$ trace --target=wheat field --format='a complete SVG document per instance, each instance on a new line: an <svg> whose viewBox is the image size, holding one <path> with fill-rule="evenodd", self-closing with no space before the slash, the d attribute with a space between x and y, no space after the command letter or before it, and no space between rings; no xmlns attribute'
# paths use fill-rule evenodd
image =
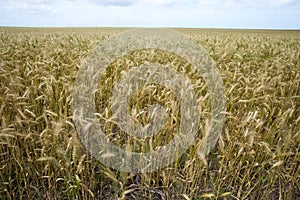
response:
<svg viewBox="0 0 300 200"><path fill-rule="evenodd" d="M242 30L204 29L175 29L189 36L203 46L216 63L226 90L227 104L225 125L217 144L206 158L199 157L197 153L197 139L184 155L167 167L153 173L133 174L112 169L93 158L81 143L76 131L73 119L72 102L73 84L83 61L98 44L111 36L128 29L122 28L9 28L1 27L0 32L0 199L187 199L300 199L300 31ZM153 147L131 138L115 126L114 122L110 120L109 99L114 85L120 78L123 72L146 62L165 64L171 64L177 71L186 75L197 85L195 92L200 100L201 122L198 138L208 129L209 107L207 100L209 95L200 73L195 75L186 61L167 52L141 50L119 59L110 65L99 81L99 88L96 94L97 111L100 117L99 122L109 139L121 147L137 151L148 151ZM158 85L152 85L142 91L136 92L130 99L130 110L137 123L146 124L149 119L148 113L137 115L147 106L157 102L167 108L168 118L162 132L152 141L154 146L162 145L171 140L174 130L180 123L179 117L183 111L179 109L178 103L171 91Z"/></svg>

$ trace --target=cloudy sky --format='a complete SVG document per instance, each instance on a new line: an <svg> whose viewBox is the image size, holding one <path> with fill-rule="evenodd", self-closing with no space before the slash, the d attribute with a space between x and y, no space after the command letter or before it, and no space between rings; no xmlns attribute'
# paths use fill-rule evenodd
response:
<svg viewBox="0 0 300 200"><path fill-rule="evenodd" d="M0 26L37 26L48 27L75 26L136 27L196 27L219 28L258 28L293 29L300 29L300 0L0 0Z"/></svg>

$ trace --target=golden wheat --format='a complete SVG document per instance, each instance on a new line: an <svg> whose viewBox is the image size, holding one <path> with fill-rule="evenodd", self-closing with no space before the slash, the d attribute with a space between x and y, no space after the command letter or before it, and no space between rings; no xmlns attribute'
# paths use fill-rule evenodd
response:
<svg viewBox="0 0 300 200"><path fill-rule="evenodd" d="M226 88L227 104L226 122L218 145L206 159L197 156L197 145L202 135L207 129L210 108L206 101L209 96L201 75L193 73L186 61L167 52L142 50L120 58L107 68L105 75L100 78L96 99L99 121L106 134L115 144L132 151L150 151L171 140L175 129L178 125L181 111L175 97L169 90L157 85L150 85L132 96L130 102L131 113L136 122L143 125L148 123L150 118L146 111L147 106L157 102L166 108L168 117L162 132L156 137L150 138L145 142L130 137L116 126L111 118L111 111L107 109L114 84L120 79L122 71L149 62L168 64L187 76L195 86L201 112L201 122L198 138L187 152L173 164L157 172L140 174L135 175L110 169L94 159L80 143L72 120L72 94L74 80L83 60L99 42L124 29L42 29L0 28L0 199L173 199L218 199L300 199L300 155L299 151L300 135L300 31L246 31L179 29L200 43L216 62Z"/></svg>

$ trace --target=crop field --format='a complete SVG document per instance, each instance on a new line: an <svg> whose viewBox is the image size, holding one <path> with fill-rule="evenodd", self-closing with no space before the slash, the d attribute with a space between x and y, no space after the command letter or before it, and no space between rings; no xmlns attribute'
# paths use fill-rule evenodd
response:
<svg viewBox="0 0 300 200"><path fill-rule="evenodd" d="M180 110L179 103L171 91L159 85L154 84L134 93L130 99L129 109L134 120L141 125L148 124L150 117L146 107L158 102L166 109L167 117L161 132L149 140L141 141L126 134L115 125L110 108L110 99L113 88L123 74L131 68L140 66L144 63L157 63L168 65L188 77L194 86L195 93L199 99L200 127L194 142L186 152L169 166L155 172L133 174L109 168L93 157L82 144L78 136L73 118L73 95L75 79L83 61L98 44L111 36L128 29L122 28L13 28L1 27L0 32L0 199L165 199L291 199L300 199L300 31L242 30L202 29L176 29L199 43L214 60L222 78L226 93L226 118L222 133L216 145L206 157L199 156L197 152L200 139L209 128L209 93L201 75L191 70L189 63L182 58L164 51L144 49L119 58L109 66L99 80L98 88L95 97L99 123L107 136L114 144L131 151L146 152L167 144L174 136L174 131L180 124L180 117L185 110Z"/></svg>

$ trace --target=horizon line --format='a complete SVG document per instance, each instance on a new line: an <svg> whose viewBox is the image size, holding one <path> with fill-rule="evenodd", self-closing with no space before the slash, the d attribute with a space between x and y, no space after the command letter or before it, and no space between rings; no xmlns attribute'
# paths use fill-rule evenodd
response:
<svg viewBox="0 0 300 200"><path fill-rule="evenodd" d="M271 30L282 31L300 31L300 28L260 28L254 27L256 28L244 27L185 27L177 26L179 27L173 26L148 26L150 27L144 26L22 26L4 25L0 25L0 28L42 28L40 29L47 28L117 28L153 28L180 29L210 29L221 30L219 29L228 30L268 30L273 31Z"/></svg>

